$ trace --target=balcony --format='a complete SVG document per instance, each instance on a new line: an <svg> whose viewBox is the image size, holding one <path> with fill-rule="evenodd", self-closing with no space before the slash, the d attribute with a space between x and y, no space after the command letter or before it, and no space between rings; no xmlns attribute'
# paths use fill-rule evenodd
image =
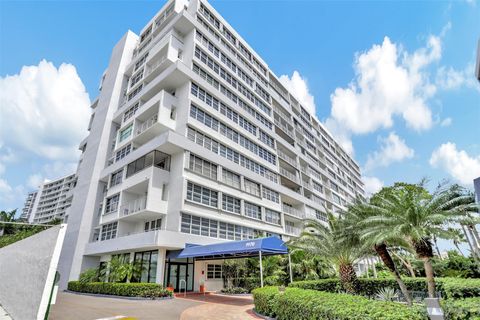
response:
<svg viewBox="0 0 480 320"><path fill-rule="evenodd" d="M285 177L292 181L298 183L296 184L300 184L299 178L298 178L296 174L294 174L287 170L281 167L280 168L280 174Z"/></svg>
<svg viewBox="0 0 480 320"><path fill-rule="evenodd" d="M277 149L278 156L283 160L294 167L298 166L297 165L296 160L293 158L289 156L284 152L280 149Z"/></svg>
<svg viewBox="0 0 480 320"><path fill-rule="evenodd" d="M147 197L141 197L134 200L128 202L120 207L120 213L121 217L130 215L132 214L140 211L146 209Z"/></svg>
<svg viewBox="0 0 480 320"><path fill-rule="evenodd" d="M282 211L287 214L289 215L297 218L302 219L304 218L304 213L301 211L290 206L284 205L282 205Z"/></svg>
<svg viewBox="0 0 480 320"><path fill-rule="evenodd" d="M302 230L302 229L297 227L286 225L285 227L285 231L288 235L299 236L301 234Z"/></svg>

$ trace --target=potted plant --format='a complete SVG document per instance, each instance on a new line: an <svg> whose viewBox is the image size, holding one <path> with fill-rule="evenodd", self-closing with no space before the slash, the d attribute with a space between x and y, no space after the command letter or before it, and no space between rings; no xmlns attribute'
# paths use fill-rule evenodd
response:
<svg viewBox="0 0 480 320"><path fill-rule="evenodd" d="M174 288L172 283L169 283L166 288L168 291L174 292Z"/></svg>
<svg viewBox="0 0 480 320"><path fill-rule="evenodd" d="M200 293L205 293L206 289L204 280L202 278L200 281L200 285L199 287Z"/></svg>

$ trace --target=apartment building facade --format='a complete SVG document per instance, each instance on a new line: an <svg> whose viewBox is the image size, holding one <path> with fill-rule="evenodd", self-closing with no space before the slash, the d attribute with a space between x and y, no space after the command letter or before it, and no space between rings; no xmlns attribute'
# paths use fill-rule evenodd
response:
<svg viewBox="0 0 480 320"><path fill-rule="evenodd" d="M26 198L25 201L24 206L22 210L22 213L19 218L25 221L29 221L29 219L32 214L35 202L38 192L39 191L34 191L29 193L28 193Z"/></svg>
<svg viewBox="0 0 480 320"><path fill-rule="evenodd" d="M72 202L73 196L73 190L76 184L76 174L72 174L50 181L46 181L40 185L38 190L32 192L27 195L21 218L25 219L30 223L47 223L55 219L68 220L68 210Z"/></svg>
<svg viewBox="0 0 480 320"><path fill-rule="evenodd" d="M93 102L88 136L80 145L82 153L77 172L78 181L70 212L69 223L60 263L61 286L65 287L67 280L76 280L83 269L106 264L112 256L122 255L133 261L143 261L144 271L137 281L156 282L179 288L182 279L186 282L187 290L197 290L201 281L210 289L220 289L222 285L221 261L196 261L176 258L187 243L205 244L275 235L287 239L300 233L305 218L327 221L326 211L337 212L364 193L359 166L339 145L323 126L280 82L267 65L214 9L208 2L197 0L168 1L138 36L129 31L114 47L109 65L102 78L99 97Z"/></svg>

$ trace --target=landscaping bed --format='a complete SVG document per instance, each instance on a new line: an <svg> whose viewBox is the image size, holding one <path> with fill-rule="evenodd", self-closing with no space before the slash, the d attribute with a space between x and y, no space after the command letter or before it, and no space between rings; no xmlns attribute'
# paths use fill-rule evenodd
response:
<svg viewBox="0 0 480 320"><path fill-rule="evenodd" d="M323 319L328 320L345 320L349 319L376 320L423 320L427 319L426 311L421 307L415 307L409 308L405 305L397 303L371 300L360 296L356 296L345 294L340 294L295 288L286 288L285 292L280 292L278 287L265 287L253 290L255 309L260 314L271 317L275 317L279 320Z"/></svg>
<svg viewBox="0 0 480 320"><path fill-rule="evenodd" d="M78 281L70 281L68 284L68 290L76 292L85 293L120 296L150 298L161 298L172 297L173 293L162 286L158 284L150 283L114 283L102 282L82 283Z"/></svg>
<svg viewBox="0 0 480 320"><path fill-rule="evenodd" d="M437 291L441 293L442 297L446 299L476 297L480 297L480 279L445 278L436 278L436 283ZM360 277L359 282L359 289L358 294L364 296L374 296L382 288L390 287L399 290L397 283L394 278L365 279ZM304 289L309 289L330 292L336 292L343 291L339 279L320 279L322 280L303 281L299 281L289 284L289 287L294 287ZM409 291L427 291L426 278L402 278Z"/></svg>
<svg viewBox="0 0 480 320"><path fill-rule="evenodd" d="M480 297L472 297L474 298L458 299L452 299L442 300L441 304L447 319L452 320L480 320Z"/></svg>

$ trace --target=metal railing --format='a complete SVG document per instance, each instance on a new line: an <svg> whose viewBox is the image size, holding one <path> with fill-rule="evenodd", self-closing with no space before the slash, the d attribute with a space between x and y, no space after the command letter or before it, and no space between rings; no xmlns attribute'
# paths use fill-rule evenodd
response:
<svg viewBox="0 0 480 320"><path fill-rule="evenodd" d="M294 174L283 168L280 168L280 174L295 182L299 183L299 181L298 177Z"/></svg>
<svg viewBox="0 0 480 320"><path fill-rule="evenodd" d="M158 120L158 114L156 114L144 122L137 128L136 133L137 137L139 135L148 129L155 124Z"/></svg>
<svg viewBox="0 0 480 320"><path fill-rule="evenodd" d="M144 78L145 77L146 77L152 73L156 69L168 58L166 57L168 56L164 55L156 62L152 65L146 69Z"/></svg>
<svg viewBox="0 0 480 320"><path fill-rule="evenodd" d="M296 227L294 227L286 225L285 227L285 231L286 233L291 235L298 236L300 235L302 230L300 228Z"/></svg>
<svg viewBox="0 0 480 320"><path fill-rule="evenodd" d="M126 216L131 214L145 209L146 205L147 197L141 197L134 200L128 202L124 204L120 207L120 211L122 216Z"/></svg>
<svg viewBox="0 0 480 320"><path fill-rule="evenodd" d="M277 149L278 155L279 157L288 163L295 167L296 167L296 160L293 158L287 155L286 153L279 149Z"/></svg>
<svg viewBox="0 0 480 320"><path fill-rule="evenodd" d="M303 218L304 216L303 212L302 212L299 210L289 206L283 205L282 204L283 212L288 214L299 218Z"/></svg>

